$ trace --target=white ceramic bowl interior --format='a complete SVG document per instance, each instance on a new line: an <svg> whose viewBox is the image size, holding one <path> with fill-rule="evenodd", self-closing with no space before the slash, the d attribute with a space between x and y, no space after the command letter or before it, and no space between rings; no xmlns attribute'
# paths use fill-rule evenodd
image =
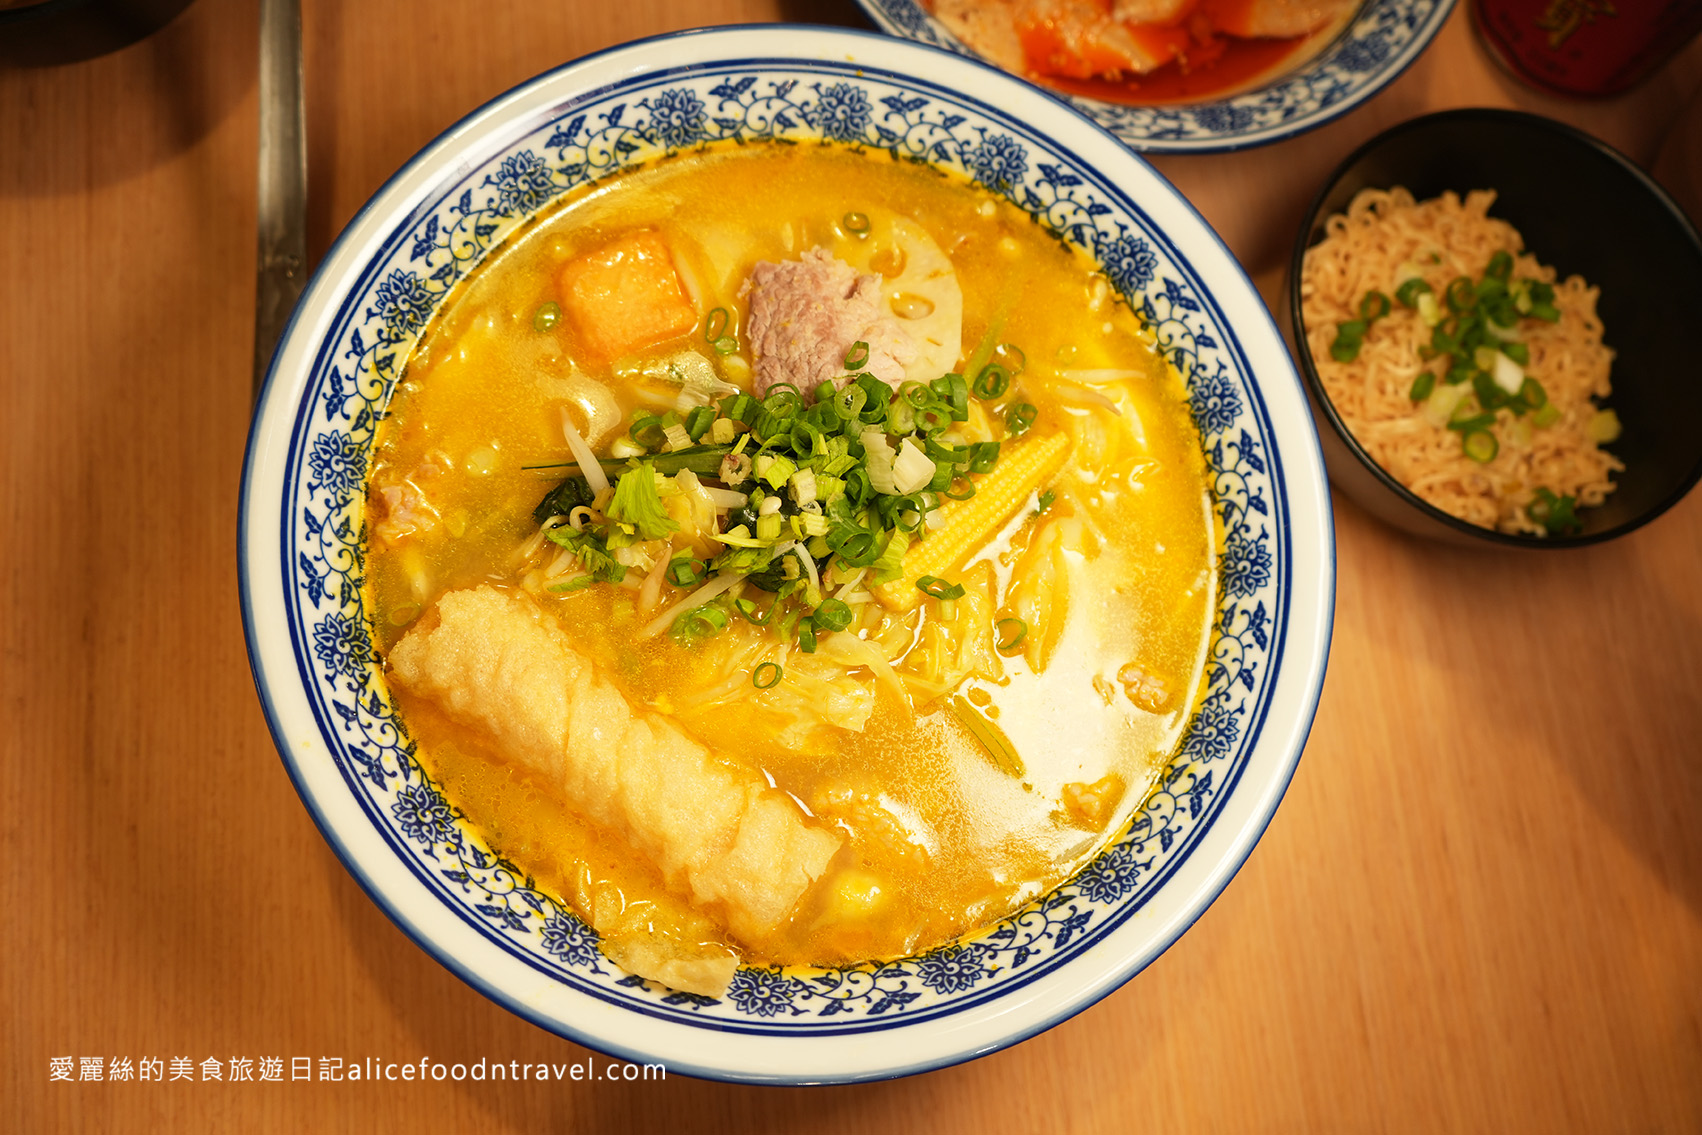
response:
<svg viewBox="0 0 1702 1135"><path fill-rule="evenodd" d="M492 101L447 131L392 178L345 229L314 277L276 353L251 434L242 495L240 562L245 625L256 683L280 753L306 805L347 868L406 933L481 992L541 1026L614 1055L716 1079L800 1083L873 1079L933 1068L994 1050L1055 1024L1116 988L1171 944L1225 886L1268 823L1298 760L1320 692L1333 611L1333 539L1323 468L1302 390L1273 322L1240 267L1195 211L1153 170L1094 124L1028 85L964 57L870 33L772 25L688 33L630 44L568 64ZM677 993L624 974L600 955L591 929L482 842L418 767L373 650L361 593L366 468L375 427L413 343L448 290L524 220L575 186L661 154L733 137L837 141L924 159L969 175L1095 253L1113 284L1145 313L1163 348L1189 380L1224 533L1217 635L1208 666L1209 693L1181 750L1127 833L1078 876L975 938L902 961L811 971L743 968L722 1000Z"/></svg>

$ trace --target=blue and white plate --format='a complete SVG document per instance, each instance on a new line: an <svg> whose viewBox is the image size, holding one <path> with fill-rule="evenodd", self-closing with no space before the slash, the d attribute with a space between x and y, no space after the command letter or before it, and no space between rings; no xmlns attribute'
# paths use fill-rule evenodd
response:
<svg viewBox="0 0 1702 1135"><path fill-rule="evenodd" d="M1284 140L1329 122L1369 99L1399 76L1428 46L1451 12L1456 0L1367 0L1343 32L1317 55L1267 84L1233 96L1184 105L1131 106L1052 91L1135 150L1153 153L1206 153L1236 150ZM857 0L871 20L890 34L981 59L915 0Z"/></svg>
<svg viewBox="0 0 1702 1135"><path fill-rule="evenodd" d="M1333 605L1333 535L1318 442L1293 366L1262 302L1224 245L1168 183L1098 127L1027 85L972 60L883 36L819 28L770 26L689 33L631 44L568 64L497 99L454 126L390 179L342 234L313 279L274 358L250 440L243 482L240 551L244 616L254 676L280 753L306 805L349 870L407 933L471 985L535 1023L609 1053L712 1078L794 1083L869 1079L919 1071L989 1052L1057 1023L1116 988L1171 944L1229 881L1270 819L1298 760L1322 683ZM1221 596L1206 699L1183 745L1129 831L1077 877L971 940L898 961L824 970L744 968L721 1000L674 992L623 973L599 953L595 932L481 838L423 772L390 698L363 602L365 482L375 429L412 345L448 292L514 229L569 190L637 163L720 139L839 142L940 164L1005 195L1044 225L1093 251L1118 289L1143 311L1190 386L1222 524Z"/></svg>

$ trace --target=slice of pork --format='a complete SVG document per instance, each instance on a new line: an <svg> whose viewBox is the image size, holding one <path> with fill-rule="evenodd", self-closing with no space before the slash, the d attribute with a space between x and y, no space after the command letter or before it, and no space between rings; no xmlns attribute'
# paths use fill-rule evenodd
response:
<svg viewBox="0 0 1702 1135"><path fill-rule="evenodd" d="M868 343L868 357L861 369L895 386L904 379L907 366L918 356L918 346L894 318L883 310L881 277L858 272L820 247L805 251L798 261L758 262L740 293L749 303L748 331L754 359L754 389L759 397L778 383L792 383L809 399L817 385L827 380L842 388L847 371L845 360L855 342Z"/></svg>

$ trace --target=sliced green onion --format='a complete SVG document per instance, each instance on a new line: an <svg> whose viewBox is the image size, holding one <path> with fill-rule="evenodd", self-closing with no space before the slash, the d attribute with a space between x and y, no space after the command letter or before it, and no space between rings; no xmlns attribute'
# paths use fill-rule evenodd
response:
<svg viewBox="0 0 1702 1135"><path fill-rule="evenodd" d="M724 608L710 603L695 608L685 613L675 625L687 639L710 637L727 627L728 617Z"/></svg>
<svg viewBox="0 0 1702 1135"><path fill-rule="evenodd" d="M737 350L738 346L737 340L731 336L723 336L713 341L713 346L717 353L724 355L731 355Z"/></svg>
<svg viewBox="0 0 1702 1135"><path fill-rule="evenodd" d="M1529 366L1529 348L1525 343L1513 341L1505 341L1500 344L1500 351L1521 366Z"/></svg>
<svg viewBox="0 0 1702 1135"><path fill-rule="evenodd" d="M1590 440L1598 444L1609 444L1619 439L1622 432L1622 426L1615 410L1610 408L1597 411L1586 424L1585 431Z"/></svg>
<svg viewBox="0 0 1702 1135"><path fill-rule="evenodd" d="M1367 292L1360 302L1359 309L1360 318L1368 324L1389 314L1391 307L1389 297L1380 291L1374 289Z"/></svg>
<svg viewBox="0 0 1702 1135"><path fill-rule="evenodd" d="M754 421L760 409L760 405L754 397L748 394L740 393L723 399L720 405L721 415L748 426Z"/></svg>
<svg viewBox="0 0 1702 1135"><path fill-rule="evenodd" d="M1010 383L1010 373L1003 367L996 363L985 366L977 376L970 390L976 398L984 401L998 398L1006 392Z"/></svg>
<svg viewBox="0 0 1702 1135"><path fill-rule="evenodd" d="M533 326L536 331L545 332L554 328L560 320L562 315L562 310L559 304L554 301L548 301L538 307L533 318Z"/></svg>
<svg viewBox="0 0 1702 1135"><path fill-rule="evenodd" d="M805 653L815 653L817 648L816 631L814 624L809 620L804 620L797 623L797 637L799 648Z"/></svg>
<svg viewBox="0 0 1702 1135"><path fill-rule="evenodd" d="M948 429L952 421L949 411L944 407L937 404L932 404L915 412L915 430L930 438L935 437Z"/></svg>
<svg viewBox="0 0 1702 1135"><path fill-rule="evenodd" d="M984 474L991 471L997 461L999 454L999 442L982 442L970 444L969 451L968 471L977 474Z"/></svg>
<svg viewBox="0 0 1702 1135"><path fill-rule="evenodd" d="M950 372L933 381L929 386L942 402L948 406L953 420L961 422L967 420L968 386L961 374Z"/></svg>
<svg viewBox="0 0 1702 1135"><path fill-rule="evenodd" d="M1535 497L1526 507L1527 516L1534 522L1542 525L1550 535L1565 533L1580 527L1575 510L1576 500L1571 494L1558 496L1545 487L1539 487L1535 492Z"/></svg>
<svg viewBox="0 0 1702 1135"><path fill-rule="evenodd" d="M884 420L893 397L893 390L891 386L873 375L863 372L855 378L855 384L865 391L866 401L860 420L871 424Z"/></svg>
<svg viewBox="0 0 1702 1135"><path fill-rule="evenodd" d="M1505 284L1509 277L1513 266L1512 256L1504 250L1498 250L1491 257L1484 271L1486 277L1496 279Z"/></svg>
<svg viewBox="0 0 1702 1135"><path fill-rule="evenodd" d="M1469 277L1459 276L1450 281L1444 295L1445 301L1450 310L1457 314L1465 311L1474 306L1477 296L1476 289Z"/></svg>
<svg viewBox="0 0 1702 1135"><path fill-rule="evenodd" d="M1427 370L1422 372L1414 379L1409 392L1409 399L1415 402L1422 401L1428 398L1435 387L1436 377L1432 371Z"/></svg>
<svg viewBox="0 0 1702 1135"><path fill-rule="evenodd" d="M923 594L938 600L954 600L962 597L967 593L961 584L950 583L936 576L926 575L917 579L916 586Z"/></svg>
<svg viewBox="0 0 1702 1135"><path fill-rule="evenodd" d="M716 307L707 315L704 336L706 341L713 344L726 335L730 319L729 312L723 307Z"/></svg>
<svg viewBox="0 0 1702 1135"><path fill-rule="evenodd" d="M780 383L769 388L761 403L762 410L773 418L780 419L790 418L802 408L802 395L795 385L787 383Z"/></svg>
<svg viewBox="0 0 1702 1135"><path fill-rule="evenodd" d="M849 605L838 599L830 598L823 601L816 609L812 616L812 620L817 628L828 631L841 631L849 627L853 617L853 613Z"/></svg>
<svg viewBox="0 0 1702 1135"><path fill-rule="evenodd" d="M635 444L651 449L660 447L666 440L665 427L663 419L653 414L641 413L635 416L629 429L629 437Z"/></svg>
<svg viewBox="0 0 1702 1135"><path fill-rule="evenodd" d="M1558 407L1551 402L1546 402L1537 409L1532 420L1534 425L1541 428L1551 427L1559 421L1562 415Z"/></svg>
<svg viewBox="0 0 1702 1135"><path fill-rule="evenodd" d="M1494 424L1496 416L1493 412L1486 412L1473 414L1465 413L1468 408L1463 402L1454 419L1448 423L1447 429L1464 434L1483 431Z"/></svg>
<svg viewBox="0 0 1702 1135"><path fill-rule="evenodd" d="M994 350L993 357L998 364L1002 366L1013 376L1021 375L1026 367L1026 356L1019 346L1008 342L999 344Z"/></svg>
<svg viewBox="0 0 1702 1135"><path fill-rule="evenodd" d="M1416 308L1420 295L1431 294L1431 289L1427 282L1421 277L1411 277L1400 284L1396 291L1396 300L1408 308Z"/></svg>
<svg viewBox="0 0 1702 1135"><path fill-rule="evenodd" d="M1006 420L1007 432L1014 436L1024 433L1034 424L1037 416L1037 408L1031 403L1024 402L1015 404L1007 411Z"/></svg>
<svg viewBox="0 0 1702 1135"><path fill-rule="evenodd" d="M780 682L784 672L782 667L777 663L770 661L761 664L753 671L752 682L758 690L765 690L771 688Z"/></svg>
<svg viewBox="0 0 1702 1135"><path fill-rule="evenodd" d="M1545 388L1535 379L1527 377L1522 383L1519 396L1529 408L1538 409L1546 406L1548 402Z"/></svg>
<svg viewBox="0 0 1702 1135"><path fill-rule="evenodd" d="M874 563L880 554L880 544L875 533L863 528L852 526L842 526L830 530L826 538L830 548L844 562L854 567L867 567Z"/></svg>
<svg viewBox="0 0 1702 1135"><path fill-rule="evenodd" d="M1490 374L1484 371L1477 371L1472 376L1473 389L1481 406L1488 410L1495 410L1507 405L1511 399L1511 395L1496 382Z"/></svg>
<svg viewBox="0 0 1702 1135"><path fill-rule="evenodd" d="M685 427L690 438L694 443L699 441L710 428L716 417L716 413L711 407L694 407L687 415L685 422Z"/></svg>
<svg viewBox="0 0 1702 1135"><path fill-rule="evenodd" d="M1028 626L1025 620L1017 617L1007 617L998 620L996 624L998 639L995 645L996 650L1002 655L1011 655L1018 651L1028 632Z"/></svg>
<svg viewBox="0 0 1702 1135"><path fill-rule="evenodd" d="M776 612L781 606L784 598L785 587L782 592L776 595L767 612L758 618L755 613L757 609L756 604L752 600L742 597L736 600L734 606L738 613L748 622L758 626L767 626L773 619Z"/></svg>
<svg viewBox="0 0 1702 1135"><path fill-rule="evenodd" d="M680 587L690 587L702 581L707 567L706 563L688 556L683 556L672 559L666 572L669 582Z"/></svg>
<svg viewBox="0 0 1702 1135"><path fill-rule="evenodd" d="M868 396L864 388L855 384L850 384L836 394L830 403L837 417L845 421L855 420L862 411Z"/></svg>
<svg viewBox="0 0 1702 1135"><path fill-rule="evenodd" d="M951 486L945 489L939 490L941 496L954 500L967 500L974 496L977 490L975 483L966 479L954 480ZM964 491L960 492L954 491L960 482Z"/></svg>
<svg viewBox="0 0 1702 1135"><path fill-rule="evenodd" d="M916 410L909 402L901 398L895 398L888 404L887 413L886 432L900 436L911 433L915 430Z"/></svg>
<svg viewBox="0 0 1702 1135"><path fill-rule="evenodd" d="M1474 286L1474 293L1479 304L1489 308L1505 303L1509 307L1513 307L1508 287L1504 280L1491 276L1487 276Z"/></svg>
<svg viewBox="0 0 1702 1135"><path fill-rule="evenodd" d="M869 343L860 340L853 343L844 357L844 365L847 371L857 371L862 369L868 362L870 355Z"/></svg>
<svg viewBox="0 0 1702 1135"><path fill-rule="evenodd" d="M1330 348L1331 355L1336 361L1345 363L1354 361L1357 357L1368 325L1362 320L1352 320L1338 323L1337 335Z"/></svg>
<svg viewBox="0 0 1702 1135"><path fill-rule="evenodd" d="M1462 439L1462 447L1466 456L1472 460L1481 464L1490 462L1497 454L1499 446L1495 436L1486 429L1476 429L1465 434Z"/></svg>
<svg viewBox="0 0 1702 1135"><path fill-rule="evenodd" d="M967 463L969 459L969 446L948 444L934 437L924 439L923 449L926 455L938 465L948 466Z"/></svg>

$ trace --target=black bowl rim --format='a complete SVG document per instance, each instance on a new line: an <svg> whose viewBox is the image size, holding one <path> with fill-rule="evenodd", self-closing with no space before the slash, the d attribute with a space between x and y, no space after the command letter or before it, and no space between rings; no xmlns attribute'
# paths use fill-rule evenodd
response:
<svg viewBox="0 0 1702 1135"><path fill-rule="evenodd" d="M1497 121L1546 132L1585 147L1617 165L1645 190L1651 199L1670 214L1693 247L1702 255L1702 235L1687 214L1649 174L1614 147L1578 128L1538 114L1503 108L1473 107L1438 112L1410 119L1373 136L1350 153L1331 173L1313 197L1304 214L1291 257L1286 291L1296 359L1302 376L1318 407L1349 450L1380 484L1424 516L1462 534L1505 547L1554 550L1586 546L1615 539L1648 524L1678 503L1702 478L1702 453L1668 496L1629 520L1599 532L1569 536L1529 536L1480 527L1430 504L1405 487L1367 453L1342 420L1317 373L1304 331L1300 289L1305 253L1311 245L1311 236L1326 199L1354 166L1383 145L1414 130L1455 122Z"/></svg>

